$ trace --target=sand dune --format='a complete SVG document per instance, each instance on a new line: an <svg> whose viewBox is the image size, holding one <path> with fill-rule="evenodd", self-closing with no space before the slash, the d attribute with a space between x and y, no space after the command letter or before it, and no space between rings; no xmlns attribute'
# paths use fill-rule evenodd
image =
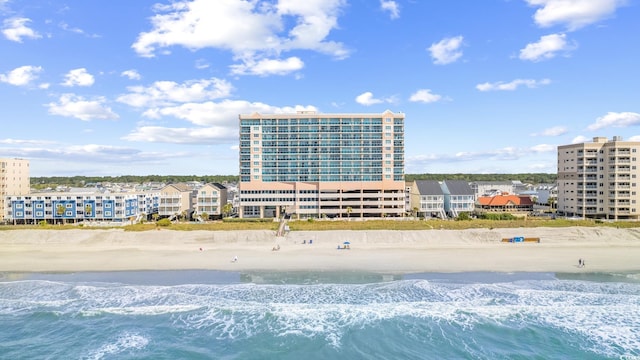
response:
<svg viewBox="0 0 640 360"><path fill-rule="evenodd" d="M568 227L564 228L537 228L403 231L306 231L292 232L283 237L276 237L273 231L176 231L166 230L139 232L126 232L120 229L96 230L13 230L0 231L0 272L51 272L202 269L247 271L252 270L357 270L392 273L489 271L504 272L527 271L550 272L623 272L640 271L640 230L597 227ZM501 239L515 236L540 237L541 243L503 243ZM350 250L336 250L346 241L350 242ZM585 259L586 267L577 267L579 258ZM271 251L278 244L281 250ZM231 261L237 255L238 262Z"/></svg>

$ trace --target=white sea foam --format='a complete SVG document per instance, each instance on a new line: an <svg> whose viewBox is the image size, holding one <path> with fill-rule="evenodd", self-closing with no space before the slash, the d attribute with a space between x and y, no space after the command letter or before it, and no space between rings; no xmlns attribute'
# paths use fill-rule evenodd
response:
<svg viewBox="0 0 640 360"><path fill-rule="evenodd" d="M85 359L92 359L97 360L127 351L136 350L140 350L144 348L148 345L149 341L147 338L137 333L123 332L113 341L105 344L96 350L91 352Z"/></svg>
<svg viewBox="0 0 640 360"><path fill-rule="evenodd" d="M474 330L479 324L494 323L525 327L531 324L554 329L586 339L585 350L611 357L623 354L637 354L640 344L640 285L635 283L619 283L547 280L528 280L489 284L408 280L377 284L257 285L253 284L168 286L70 285L43 282L41 287L26 283L0 287L0 315L18 307L16 301L42 308L64 311L76 311L84 315L115 314L125 316L170 316L174 327L200 330L222 340L241 340L268 333L283 337L323 338L333 348L340 348L347 330L365 328L385 321L408 318L436 324L442 329L453 327L463 332ZM144 348L149 342L143 335L124 334L98 349L90 358L101 358L128 349ZM442 336L449 336L443 329Z"/></svg>

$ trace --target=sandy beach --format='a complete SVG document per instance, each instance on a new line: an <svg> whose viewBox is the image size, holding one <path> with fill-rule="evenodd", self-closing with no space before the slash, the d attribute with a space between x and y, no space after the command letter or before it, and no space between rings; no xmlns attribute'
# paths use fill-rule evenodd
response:
<svg viewBox="0 0 640 360"><path fill-rule="evenodd" d="M269 270L296 271L320 271L353 270L389 273L498 271L499 272L627 272L640 271L640 229L628 229L577 227L561 228L535 228L407 231L342 231L292 232L283 237L276 237L272 231L181 231L163 230L140 232L126 232L119 229L97 230L13 230L0 231L0 272L55 272L200 269L242 271ZM500 240L515 236L540 237L541 243L505 243ZM336 249L348 240L350 249ZM585 267L578 267L578 259L584 259Z"/></svg>

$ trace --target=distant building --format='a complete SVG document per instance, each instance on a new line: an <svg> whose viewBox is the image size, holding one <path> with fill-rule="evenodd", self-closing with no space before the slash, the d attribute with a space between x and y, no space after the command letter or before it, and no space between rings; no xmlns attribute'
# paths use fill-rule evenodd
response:
<svg viewBox="0 0 640 360"><path fill-rule="evenodd" d="M227 189L224 185L217 183L209 183L202 186L197 189L195 211L198 216L202 216L203 214L207 214L207 219L201 219L203 220L207 220L211 218L215 218L217 219L222 218L223 207L227 202Z"/></svg>
<svg viewBox="0 0 640 360"><path fill-rule="evenodd" d="M476 211L481 212L501 212L515 214L522 213L527 214L533 211L533 206L534 204L530 196L522 195L504 194L492 196L482 196L477 199Z"/></svg>
<svg viewBox="0 0 640 360"><path fill-rule="evenodd" d="M0 221L4 220L7 212L10 208L10 203L5 202L8 196L19 195L28 195L30 192L30 177L29 160L13 158L0 158Z"/></svg>
<svg viewBox="0 0 640 360"><path fill-rule="evenodd" d="M165 185L160 191L158 211L159 218L169 218L174 220L182 216L189 218L193 212L197 194L193 187L183 183Z"/></svg>
<svg viewBox="0 0 640 360"><path fill-rule="evenodd" d="M605 137L594 137L592 142L588 142L559 146L557 150L558 172L558 205L557 210L559 214L588 218L594 218L618 220L639 220L640 214L640 194L638 186L638 180L640 176L638 157L640 150L640 142L634 141L624 141L618 135L609 140Z"/></svg>
<svg viewBox="0 0 640 360"><path fill-rule="evenodd" d="M302 111L294 114L252 114L240 115L239 216L245 218L260 218L279 217L282 211L304 218L333 217L402 217L405 209L404 155L404 114L387 111L375 114L324 114L308 111Z"/></svg>
<svg viewBox="0 0 640 360"><path fill-rule="evenodd" d="M12 196L8 197L9 208L7 219L14 224L37 224L43 221L52 224L73 224L83 222L105 222L114 223L137 222L141 220L145 214L150 214L157 210L157 201L159 194L155 193L132 193L75 192L71 193L63 192L46 192Z"/></svg>
<svg viewBox="0 0 640 360"><path fill-rule="evenodd" d="M557 184L540 184L534 187L537 204L542 205L552 205L557 203L558 188Z"/></svg>
<svg viewBox="0 0 640 360"><path fill-rule="evenodd" d="M427 218L439 218L443 219L447 217L445 209L445 194L440 183L435 180L416 180L411 188L411 206L417 210L417 216Z"/></svg>
<svg viewBox="0 0 640 360"><path fill-rule="evenodd" d="M475 193L467 181L457 180L446 180L441 184L445 197L444 208L448 216L455 218L459 216L461 212L472 213L475 209L475 204L476 198Z"/></svg>
<svg viewBox="0 0 640 360"><path fill-rule="evenodd" d="M517 185L521 182L515 183L512 181L474 181L469 183L470 187L475 192L476 198L480 197L493 196L504 193L511 194L515 194Z"/></svg>
<svg viewBox="0 0 640 360"><path fill-rule="evenodd" d="M446 218L451 217L455 218L459 216L461 212L465 212L470 213L474 211L475 205L475 195L467 181L449 180L442 181L428 180L416 180L409 188L411 193L410 196L411 210L416 209L418 216L429 218Z"/></svg>

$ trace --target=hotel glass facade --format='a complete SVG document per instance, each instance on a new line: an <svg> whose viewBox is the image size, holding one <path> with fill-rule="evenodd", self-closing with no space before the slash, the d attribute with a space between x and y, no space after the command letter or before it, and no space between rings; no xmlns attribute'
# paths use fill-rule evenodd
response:
<svg viewBox="0 0 640 360"><path fill-rule="evenodd" d="M604 137L596 137L590 142L558 146L558 212L570 216L619 220L638 220L640 216L640 191L638 184L640 172L638 158L640 154L640 142L630 141L623 141L621 137L616 136L611 141Z"/></svg>
<svg viewBox="0 0 640 360"><path fill-rule="evenodd" d="M387 111L379 114L324 114L313 112L299 112L295 114L257 114L240 115L240 181L239 185L240 199L239 216L244 217L278 217L283 209L300 217L366 217L401 216L404 212L404 114Z"/></svg>

